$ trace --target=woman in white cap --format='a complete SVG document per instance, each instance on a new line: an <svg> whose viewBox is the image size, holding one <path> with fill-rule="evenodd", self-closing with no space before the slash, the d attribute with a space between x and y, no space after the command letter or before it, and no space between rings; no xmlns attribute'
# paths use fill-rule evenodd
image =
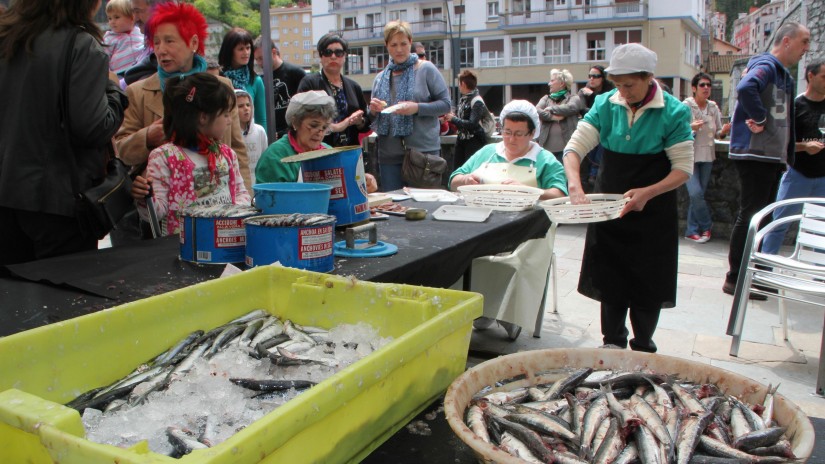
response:
<svg viewBox="0 0 825 464"><path fill-rule="evenodd" d="M337 113L334 99L323 91L314 90L296 94L292 97L287 108L285 117L288 127L287 136L280 138L265 150L257 164L255 175L257 183L278 182L297 182L301 163L282 163L280 159L304 152L330 147L322 142L324 137L329 134L333 119Z"/></svg>
<svg viewBox="0 0 825 464"><path fill-rule="evenodd" d="M621 194L629 200L616 220L591 224L588 228L578 289L580 293L601 302L601 325L604 345L624 348L628 346L626 320L629 311L634 338L629 341L631 349L655 353L656 346L652 339L661 309L675 306L678 247L678 228L676 188L688 181L693 169L693 140L690 127L690 110L674 97L662 91L654 79L657 55L638 43L620 45L613 51L607 71L617 90L597 97L592 108L580 122L564 151L564 159L571 199L574 204L586 203L579 172L581 158L599 143L605 148L596 188L599 193Z"/></svg>
<svg viewBox="0 0 825 464"><path fill-rule="evenodd" d="M567 195L567 183L563 167L553 155L535 142L540 125L539 116L535 106L526 100L513 100L504 107L500 113L502 141L484 146L474 154L459 168L454 171L449 180L449 188L455 192L460 185L497 184L520 184L544 189L541 199L557 198Z"/></svg>
<svg viewBox="0 0 825 464"><path fill-rule="evenodd" d="M515 100L505 105L500 114L503 141L482 147L451 175L449 186L453 191L462 185L493 184L518 184L544 189L541 199L559 198L567 194L567 183L562 165L553 155L535 142L540 125L538 113L534 105L524 100ZM485 329L497 320L505 329L510 339L515 341L524 326L532 326L536 318L536 311L543 310L537 302L543 293L552 252L546 238L526 241L508 256L482 257L473 262L471 289L485 295L484 316L474 322L475 329ZM516 267L518 275L514 275L512 267ZM512 274L512 279L503 278Z"/></svg>

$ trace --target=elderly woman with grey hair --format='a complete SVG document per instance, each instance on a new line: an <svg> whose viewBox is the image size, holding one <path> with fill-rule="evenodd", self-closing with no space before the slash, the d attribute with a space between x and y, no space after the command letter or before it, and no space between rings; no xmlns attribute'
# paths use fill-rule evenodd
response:
<svg viewBox="0 0 825 464"><path fill-rule="evenodd" d="M567 70L552 69L550 72L549 93L542 98L536 106L542 123L537 143L550 152L561 162L563 149L577 127L580 106L578 96L572 92L573 78L572 74Z"/></svg>
<svg viewBox="0 0 825 464"><path fill-rule="evenodd" d="M333 120L337 113L334 99L323 91L307 91L293 96L287 108L285 117L288 127L288 133L269 146L258 161L255 173L256 183L275 182L294 182L298 180L300 163L282 163L280 159L304 152L331 147L323 143L324 137L329 133Z"/></svg>

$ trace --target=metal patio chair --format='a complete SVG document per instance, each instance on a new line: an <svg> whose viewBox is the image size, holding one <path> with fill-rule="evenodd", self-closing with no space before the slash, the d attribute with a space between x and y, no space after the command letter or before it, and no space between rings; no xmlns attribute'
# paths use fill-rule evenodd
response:
<svg viewBox="0 0 825 464"><path fill-rule="evenodd" d="M732 336L730 356L738 356L744 320L749 299L749 293L755 293L778 299L779 313L784 339L788 341L786 300L825 307L825 198L801 198L776 202L762 209L751 220L729 320L727 333ZM788 224L798 222L799 228L793 252L789 257L758 252L765 235L781 224ZM759 225L763 219L772 215L773 211L779 207L802 203L803 208L801 213L774 220L760 230ZM819 368L816 389L817 394L822 395L825 388L825 343L821 343Z"/></svg>

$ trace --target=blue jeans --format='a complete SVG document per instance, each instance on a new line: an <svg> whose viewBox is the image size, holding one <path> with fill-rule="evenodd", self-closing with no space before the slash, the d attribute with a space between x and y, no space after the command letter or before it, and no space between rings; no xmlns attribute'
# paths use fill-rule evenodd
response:
<svg viewBox="0 0 825 464"><path fill-rule="evenodd" d="M402 164L391 164L379 163L380 192L388 192L401 189L404 185L402 174Z"/></svg>
<svg viewBox="0 0 825 464"><path fill-rule="evenodd" d="M825 177L810 178L803 175L798 171L789 166L787 171L783 174L775 201L798 198L811 197L825 197ZM763 240L762 249L764 253L774 254L778 253L790 224L785 224L775 228L772 232L768 233ZM776 208L773 213L773 220L788 216L801 213L802 204Z"/></svg>
<svg viewBox="0 0 825 464"><path fill-rule="evenodd" d="M703 232L711 230L712 224L711 212L704 197L711 175L713 164L712 162L698 162L694 164L694 170L692 175L686 184L687 189L689 196L689 205L687 215L687 224L685 236L699 235Z"/></svg>

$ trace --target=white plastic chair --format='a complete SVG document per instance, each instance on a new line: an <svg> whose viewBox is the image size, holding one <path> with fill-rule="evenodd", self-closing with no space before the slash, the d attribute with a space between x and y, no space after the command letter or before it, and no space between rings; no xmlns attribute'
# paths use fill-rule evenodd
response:
<svg viewBox="0 0 825 464"><path fill-rule="evenodd" d="M764 208L755 215L750 224L727 331L732 336L730 356L738 356L743 325L750 292L778 299L779 313L784 339L788 340L786 299L825 308L825 198L802 198L779 201ZM758 252L765 235L781 224L786 224L798 221L799 229L793 253L787 257ZM770 216L776 208L796 204L803 204L802 213L774 220L759 231L759 225L763 218ZM825 337L820 347L820 363L817 381L816 392L822 396L825 385Z"/></svg>
<svg viewBox="0 0 825 464"><path fill-rule="evenodd" d="M552 282L553 302L553 312L557 314L556 269L555 255L553 251L557 224L553 223L544 238L529 240L521 244L512 253L476 258L472 265L470 290L484 294L484 312L483 316L525 327L534 324L533 337L540 338L547 295Z"/></svg>

